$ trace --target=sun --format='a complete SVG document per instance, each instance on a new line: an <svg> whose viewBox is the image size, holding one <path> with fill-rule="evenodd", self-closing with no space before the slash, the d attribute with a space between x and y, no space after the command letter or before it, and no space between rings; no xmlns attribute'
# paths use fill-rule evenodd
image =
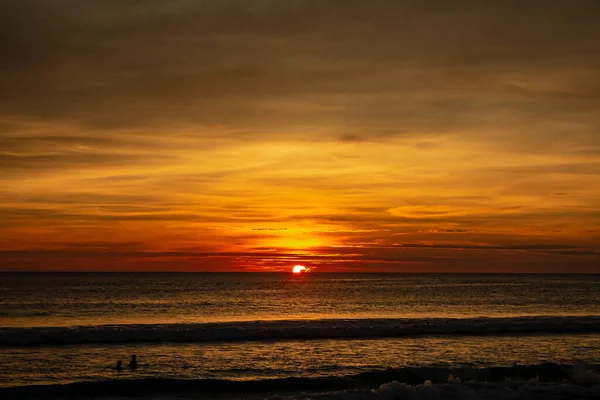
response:
<svg viewBox="0 0 600 400"><path fill-rule="evenodd" d="M305 272L306 272L306 267L301 265L296 265L295 267L294 265L292 272L295 274L299 274Z"/></svg>

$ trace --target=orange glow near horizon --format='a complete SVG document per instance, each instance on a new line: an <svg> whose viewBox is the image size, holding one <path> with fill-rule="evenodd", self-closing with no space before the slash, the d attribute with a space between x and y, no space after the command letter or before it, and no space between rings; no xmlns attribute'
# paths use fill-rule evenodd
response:
<svg viewBox="0 0 600 400"><path fill-rule="evenodd" d="M2 66L0 100L0 271L132 271L289 272L291 266L304 263L317 272L600 272L600 86L596 84L599 72L597 2L554 1L541 14L535 2L523 2L509 32L504 29L506 17L516 12L508 2L457 2L450 7L438 1L424 8L417 2L380 2L376 8L354 1L284 1L181 2L70 2L67 8L48 2L10 2L3 14L19 19L1 28L9 62Z"/></svg>

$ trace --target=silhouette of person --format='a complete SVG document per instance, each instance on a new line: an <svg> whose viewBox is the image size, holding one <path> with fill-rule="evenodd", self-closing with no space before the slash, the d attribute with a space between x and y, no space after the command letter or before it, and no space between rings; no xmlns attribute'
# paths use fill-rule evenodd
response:
<svg viewBox="0 0 600 400"><path fill-rule="evenodd" d="M428 320L426 320L426 323L429 327L430 325L430 321Z"/></svg>
<svg viewBox="0 0 600 400"><path fill-rule="evenodd" d="M131 357L131 361L129 363L129 368L132 369L136 369L138 365L138 364L136 360L136 355L132 355Z"/></svg>
<svg viewBox="0 0 600 400"><path fill-rule="evenodd" d="M121 371L123 367L122 366L122 361L120 360L118 360L116 365L116 369L117 371Z"/></svg>

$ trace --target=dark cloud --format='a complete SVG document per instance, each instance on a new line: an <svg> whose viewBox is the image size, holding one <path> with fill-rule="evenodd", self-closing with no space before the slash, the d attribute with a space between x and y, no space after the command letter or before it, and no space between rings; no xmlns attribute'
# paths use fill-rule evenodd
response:
<svg viewBox="0 0 600 400"><path fill-rule="evenodd" d="M148 155L144 156L140 155L105 153L96 153L80 152L74 151L74 152L63 154L28 154L24 155L0 154L0 167L2 171L1 175L6 175L10 178L16 176L16 177L31 170L47 172L72 168L76 169L103 166L115 166L126 167L147 161L158 162L165 162L166 156L156 155Z"/></svg>
<svg viewBox="0 0 600 400"><path fill-rule="evenodd" d="M157 143L153 144L143 138L137 138L132 135L103 135L75 134L71 135L47 134L34 133L34 134L25 135L21 134L12 136L5 134L0 143L0 152L10 152L18 154L27 154L28 152L51 151L73 152L78 151L111 151L116 147L122 151L135 150L146 150L155 151L159 150L160 145ZM20 127L15 127L14 130L18 131Z"/></svg>
<svg viewBox="0 0 600 400"><path fill-rule="evenodd" d="M136 270L141 266L148 270L148 260L157 260L155 265L157 269L185 270L191 266L190 262L196 263L192 270L218 270L228 265L243 263L249 267L253 266L266 265L269 271L278 265L287 270L292 262L304 262L318 268L323 267L334 271L338 268L347 271L355 269L359 271L382 270L396 271L403 266L411 271L441 271L446 268L452 271L479 271L482 262L494 267L496 271L519 272L523 270L542 272L560 271L568 262L572 271L587 272L594 271L593 263L600 253L589 249L580 249L566 245L532 245L496 247L495 250L513 251L527 249L535 258L546 253L567 258L554 258L513 260L508 266L503 258L489 251L473 256L457 258L438 252L468 250L489 250L491 247L465 246L423 246L406 244L401 247L342 248L338 247L313 248L310 255L288 249L259 247L243 252L165 251L127 251L118 247L111 243L92 243L84 243L60 250L22 250L0 251L0 266L5 270L20 270L10 266L19 264L22 268L36 270L32 263L43 260L58 269L65 269L65 265L69 267L80 267L80 260L92 265L106 270L105 262L109 260L125 270ZM221 259L224 265L212 261ZM166 267L173 262L177 264ZM140 245L134 243L132 247Z"/></svg>
<svg viewBox="0 0 600 400"><path fill-rule="evenodd" d="M505 252L540 266L554 255L593 258L598 242L593 234L599 225L600 127L600 2L589 0L424 1L410 0L170 0L0 0L0 226L0 238L8 248L73 248L73 257L92 249L118 249L134 258L153 248L176 250L204 246L202 251L164 252L163 256L181 259L226 248L270 248L283 255L273 262L304 255L290 248L324 250L313 257L323 263L338 248L341 262L372 265L452 263L461 249L470 254L467 263L486 265L484 254L492 254L499 267ZM232 251L218 259L227 268L247 253ZM112 245L101 236L115 237ZM460 242L445 245L440 239Z"/></svg>
<svg viewBox="0 0 600 400"><path fill-rule="evenodd" d="M579 122L590 121L589 117L580 118L587 109L592 114L600 103L600 86L591 84L600 64L600 31L595 16L600 10L597 2L581 0L575 4L562 1L509 1L487 4L468 1L422 3L411 1L306 1L288 2L205 1L148 2L91 0L84 2L68 0L45 2L34 0L4 0L0 36L3 55L0 104L4 115L70 119L98 127L119 126L141 126L172 123L243 124L256 131L261 126L304 125L309 114L312 126L331 125L347 131L341 138L360 138L439 130L458 131L501 122L493 117L509 110L523 114L574 120L568 115L577 112ZM540 75L555 80L562 89L537 88ZM299 103L302 116L273 104ZM324 105L320 111L310 105Z"/></svg>
<svg viewBox="0 0 600 400"><path fill-rule="evenodd" d="M391 247L405 248L403 247L412 248L439 248L444 249L467 250L514 250L537 251L546 251L570 249L580 249L579 246L556 244L538 244L516 245L507 246L489 245L474 245L452 244L430 244L408 243L405 243L392 246Z"/></svg>
<svg viewBox="0 0 600 400"><path fill-rule="evenodd" d="M588 250L583 249L581 250L564 250L552 251L551 254L566 256L592 256L599 257L600 255L600 251Z"/></svg>
<svg viewBox="0 0 600 400"><path fill-rule="evenodd" d="M167 207L159 208L162 212L155 212L150 208L145 208L141 206L122 206L114 207L98 206L90 210L64 210L53 208L46 208L0 207L0 224L5 226L26 223L39 224L45 221L57 221L61 222L74 221L84 221L88 222L101 221L178 221L190 223L195 222L268 222L273 220L270 214L256 212L230 213L226 215L200 214L182 211L174 211Z"/></svg>
<svg viewBox="0 0 600 400"><path fill-rule="evenodd" d="M471 232L467 229L432 229L434 230L425 231L423 232L432 233L466 233Z"/></svg>
<svg viewBox="0 0 600 400"><path fill-rule="evenodd" d="M434 224L446 223L450 225L476 226L494 223L506 225L512 223L521 223L529 221L545 221L555 219L572 219L570 218L595 220L597 215L597 208L590 207L581 209L548 210L532 209L527 212L511 213L498 213L490 211L486 213L478 213L459 215L429 214L422 216L404 216L385 214L364 215L348 214L338 213L340 214L298 215L289 217L290 220L307 220L333 222L343 222L354 223L369 222L377 224L381 226L405 225Z"/></svg>

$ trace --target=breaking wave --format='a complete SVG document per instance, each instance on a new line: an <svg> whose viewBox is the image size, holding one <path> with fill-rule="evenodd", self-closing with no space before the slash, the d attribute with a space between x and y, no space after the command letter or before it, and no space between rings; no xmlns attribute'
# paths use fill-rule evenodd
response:
<svg viewBox="0 0 600 400"><path fill-rule="evenodd" d="M178 399L195 398L208 395L221 396L228 394L252 394L253 399L267 398L272 400L279 399L404 399L499 399L600 399L600 377L598 373L600 366L570 366L547 363L537 365L525 366L478 368L452 368L418 367L372 371L344 377L291 378L238 381L211 379L186 380L178 379L159 379L115 380L92 382L81 382L64 385L48 385L16 387L0 389L0 397L6 400L28 398L78 398L92 396L108 399L115 397L157 398L167 399L171 396Z"/></svg>
<svg viewBox="0 0 600 400"><path fill-rule="evenodd" d="M600 316L537 316L533 317L444 319L340 319L318 320L260 321L216 323L104 325L92 326L20 328L0 328L0 346L49 345L60 345L94 343L123 343L146 342L211 342L284 340L288 339L369 338L439 335L445 336L518 334L533 335L568 333L587 333L600 332Z"/></svg>

